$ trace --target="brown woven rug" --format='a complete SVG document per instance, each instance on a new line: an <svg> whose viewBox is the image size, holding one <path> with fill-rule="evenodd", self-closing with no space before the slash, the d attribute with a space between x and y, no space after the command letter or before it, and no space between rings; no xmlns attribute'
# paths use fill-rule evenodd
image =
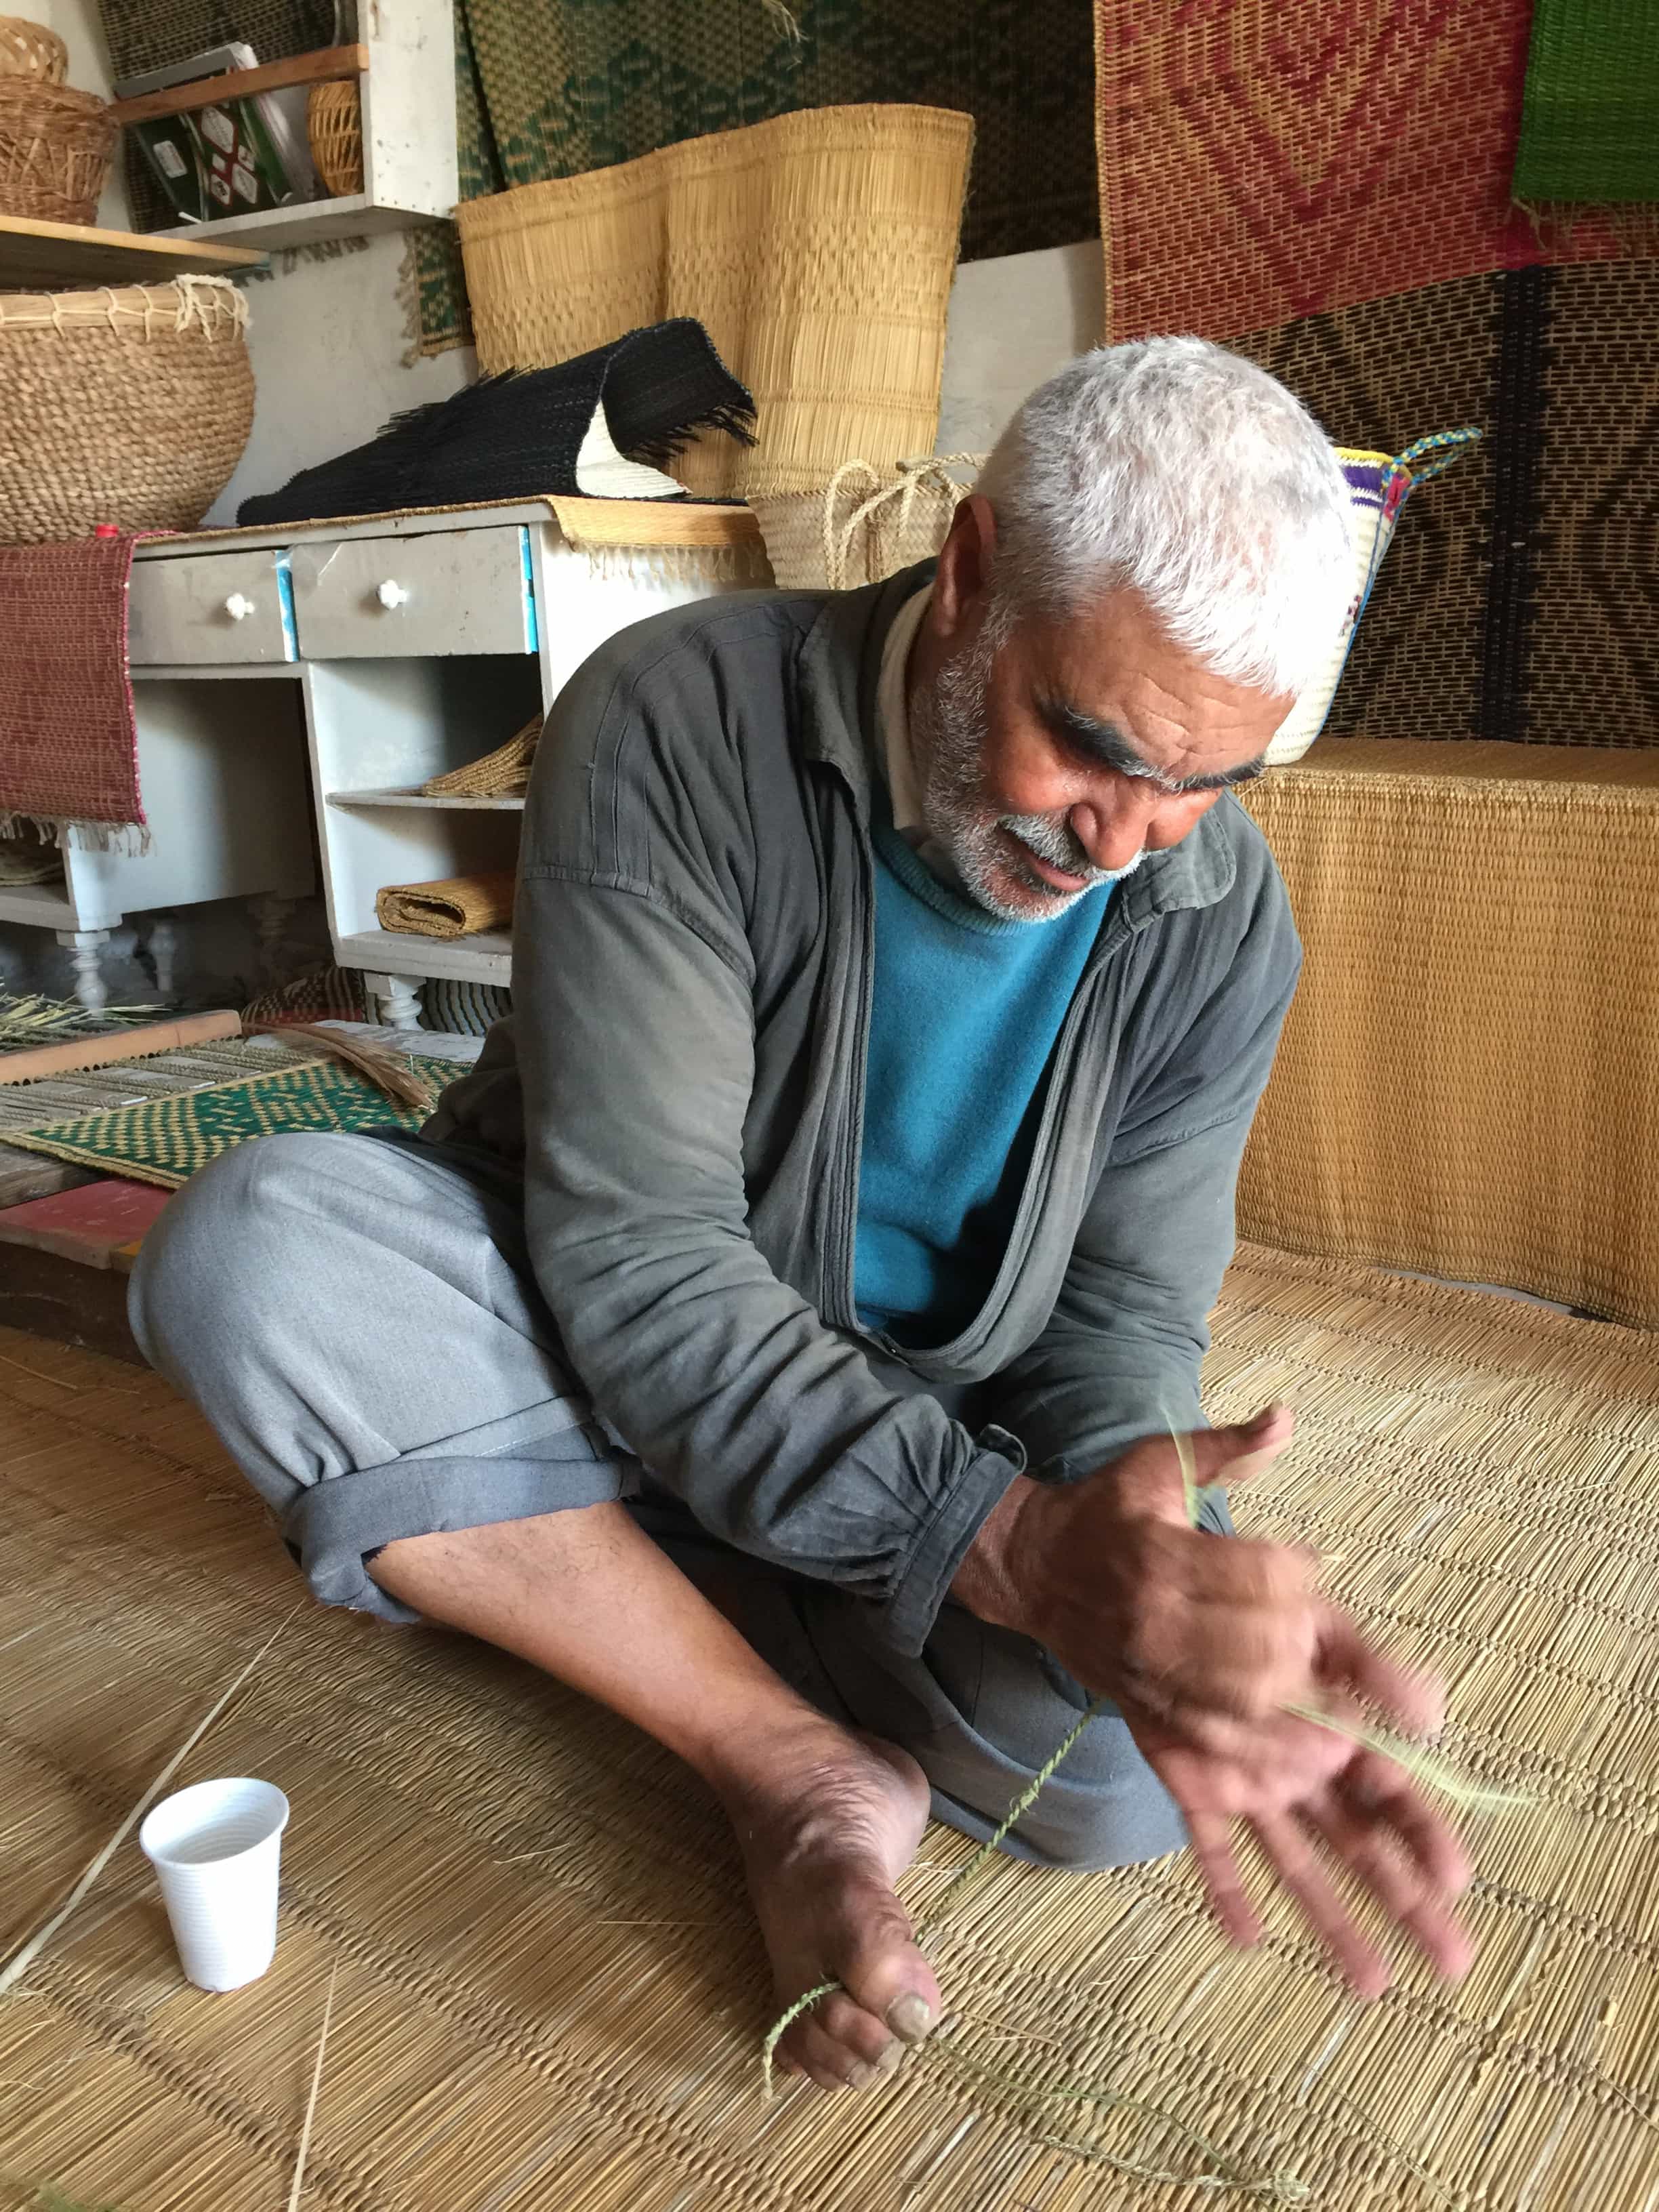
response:
<svg viewBox="0 0 1659 2212"><path fill-rule="evenodd" d="M234 1996L204 1998L181 1983L148 1870L130 1843L0 2011L0 2205L21 2212L43 2185L122 2212L234 2212L286 2203L326 1984L340 1975L302 2201L343 2212L1168 2212L1260 2200L1121 2181L1091 2150L1193 2172L1201 2161L1152 2123L1042 2099L1056 2077L1084 2073L1179 2114L1252 2169L1297 2174L1328 2212L1634 2212L1659 2185L1655 2005L1658 1730L1651 1593L1659 1577L1659 1364L1651 1336L1247 1247L1227 1279L1208 1382L1218 1417L1285 1391L1299 1402L1302 1440L1242 1515L1249 1528L1319 1545L1334 1589L1407 1655L1437 1657L1450 1680L1449 1752L1471 1771L1532 1793L1534 1808L1474 1820L1476 1971L1458 1993L1413 1970L1371 2010L1341 1995L1285 1911L1254 1955L1224 1949L1183 1862L1080 1879L1007 1863L950 1924L939 1954L960 2048L1006 2073L994 2088L921 2063L869 2095L760 2101L756 2051L770 2009L730 1845L699 1787L639 1735L525 1668L460 1639L302 1608L281 1547L199 1419L155 1379L70 1348L0 1334L8 1538L0 1555L0 1954L33 1927L261 1641L286 1620L279 1643L180 1774L259 1772L291 1796L282 1941L270 1976ZM914 1903L935 1896L966 1847L935 1828L908 1883Z"/></svg>
<svg viewBox="0 0 1659 2212"><path fill-rule="evenodd" d="M93 841L122 830L141 831L146 820L139 792L137 739L127 664L127 591L135 539L127 535L59 544L0 545L0 833L28 824L53 839L71 824L82 824Z"/></svg>

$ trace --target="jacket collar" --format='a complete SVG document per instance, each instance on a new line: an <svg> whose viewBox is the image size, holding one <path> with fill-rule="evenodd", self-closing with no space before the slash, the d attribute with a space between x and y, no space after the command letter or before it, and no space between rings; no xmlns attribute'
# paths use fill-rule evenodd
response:
<svg viewBox="0 0 1659 2212"><path fill-rule="evenodd" d="M901 571L878 584L829 594L803 645L801 661L802 747L805 756L836 769L847 781L860 830L869 836L875 745L879 742L877 694L883 647L892 623L912 596L932 580L936 564L930 560ZM1133 928L1142 927L1161 912L1209 908L1229 894L1237 874L1236 848L1245 819L1232 795L1225 793L1177 846L1149 855L1115 896L1114 904Z"/></svg>

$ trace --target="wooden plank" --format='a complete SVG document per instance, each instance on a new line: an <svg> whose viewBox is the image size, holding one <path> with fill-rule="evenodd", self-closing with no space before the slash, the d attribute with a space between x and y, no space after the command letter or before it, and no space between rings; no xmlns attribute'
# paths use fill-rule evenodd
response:
<svg viewBox="0 0 1659 2212"><path fill-rule="evenodd" d="M574 546L596 545L635 548L718 548L756 545L762 538L757 516L745 505L660 500L615 499L549 495L546 499L568 540Z"/></svg>
<svg viewBox="0 0 1659 2212"><path fill-rule="evenodd" d="M94 1068L240 1034L240 1016L233 1010L222 1010L148 1024L99 1036L76 1038L0 1054L0 1085L33 1081L71 1070Z"/></svg>
<svg viewBox="0 0 1659 2212"><path fill-rule="evenodd" d="M196 110L232 100L303 84L355 80L365 74L370 63L368 46L354 44L318 50L251 69L224 73L111 104L109 113L123 125Z"/></svg>
<svg viewBox="0 0 1659 2212"><path fill-rule="evenodd" d="M85 1267L109 1270L117 1249L140 1243L171 1199L171 1191L126 1177L104 1176L89 1183L0 1212L0 1245L22 1247L58 1255Z"/></svg>
<svg viewBox="0 0 1659 2212"><path fill-rule="evenodd" d="M258 251L161 234L152 236L0 214L0 288L52 289L85 284L155 283L179 274L228 275L264 264L266 255Z"/></svg>
<svg viewBox="0 0 1659 2212"><path fill-rule="evenodd" d="M94 1171L0 1143L0 1209L21 1204L96 1180Z"/></svg>
<svg viewBox="0 0 1659 2212"><path fill-rule="evenodd" d="M56 1255L27 1247L0 1247L0 1326L106 1353L142 1366L145 1364L131 1334L126 1311L129 1276L114 1269L92 1268Z"/></svg>

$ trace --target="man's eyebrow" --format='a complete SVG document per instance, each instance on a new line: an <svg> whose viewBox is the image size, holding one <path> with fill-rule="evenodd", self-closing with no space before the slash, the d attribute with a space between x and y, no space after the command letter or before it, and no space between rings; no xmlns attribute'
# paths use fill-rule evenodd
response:
<svg viewBox="0 0 1659 2212"><path fill-rule="evenodd" d="M1056 735L1118 773L1152 782L1173 797L1228 789L1255 780L1266 771L1265 756L1226 771L1185 779L1173 779L1143 758L1120 727L1059 699L1045 698L1037 702L1042 717Z"/></svg>

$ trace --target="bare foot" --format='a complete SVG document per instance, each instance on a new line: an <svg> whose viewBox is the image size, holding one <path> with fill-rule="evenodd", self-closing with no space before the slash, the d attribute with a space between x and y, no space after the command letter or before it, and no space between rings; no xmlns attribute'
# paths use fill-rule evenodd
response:
<svg viewBox="0 0 1659 2212"><path fill-rule="evenodd" d="M928 1787L910 1755L875 1736L854 1735L814 1715L766 1748L745 1747L743 1774L720 1792L743 1851L750 1891L773 1967L780 2011L809 1989L832 1979L845 1985L790 2027L778 2049L786 2070L806 2072L822 2088L864 2087L897 2064L906 2045L920 2041L940 2017L940 1992L893 1887L915 1855L928 1814Z"/></svg>

